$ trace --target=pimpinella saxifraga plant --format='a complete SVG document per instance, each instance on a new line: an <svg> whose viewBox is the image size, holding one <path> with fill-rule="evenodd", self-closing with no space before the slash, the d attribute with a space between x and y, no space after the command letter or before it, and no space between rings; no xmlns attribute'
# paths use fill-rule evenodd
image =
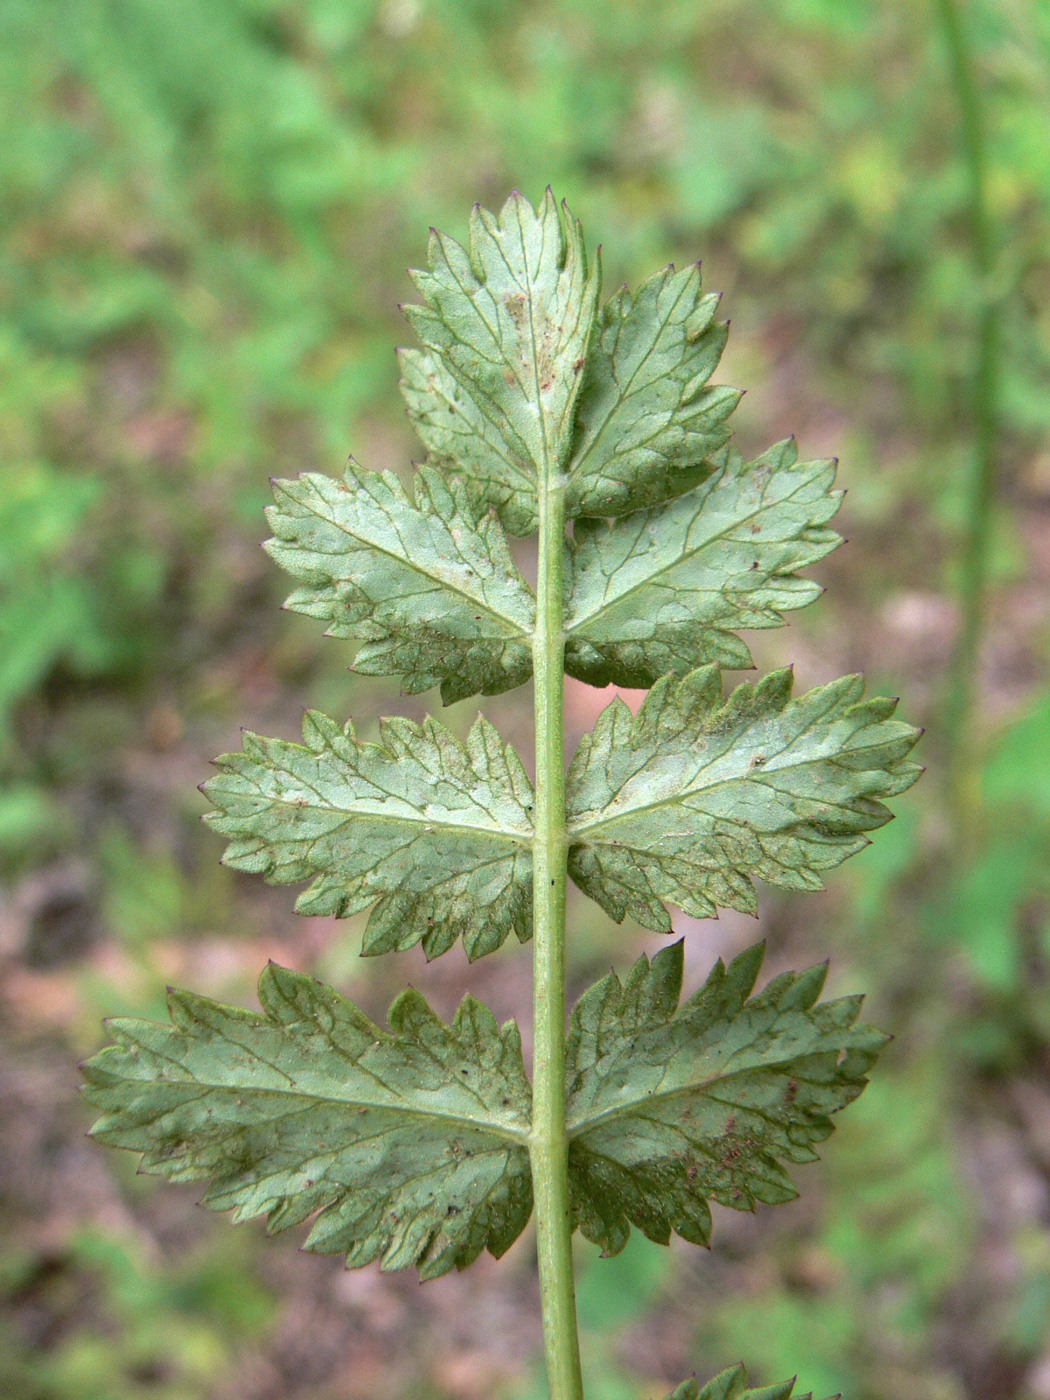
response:
<svg viewBox="0 0 1050 1400"><path fill-rule="evenodd" d="M710 1241L710 1200L744 1210L793 1198L789 1165L813 1160L835 1114L860 1094L884 1036L858 1023L859 998L820 1001L824 968L779 976L754 995L762 948L749 949L683 1001L681 942L590 988L565 1018L565 902L570 878L612 917L670 933L668 903L699 917L727 908L755 911L754 879L803 891L860 848L920 771L908 758L918 733L851 676L794 698L788 670L724 692L720 669L752 665L739 629L774 627L820 591L798 573L837 546L832 461L800 462L790 440L745 463L727 440L737 391L710 385L727 335L695 267L667 270L601 304L599 260L589 263L579 227L548 193L537 211L516 193L497 216L475 209L467 249L436 233L408 318L422 345L402 354L404 396L428 456L412 487L352 464L341 481L314 474L277 483L269 552L298 582L288 604L357 643L357 671L398 677L408 693L439 686L446 702L534 683L536 780L483 717L462 743L435 720L386 719L377 745L317 712L306 715L302 743L250 735L206 786L229 865L279 883L307 883L299 912L345 916L372 906L363 947L371 955L420 943L433 958L461 939L471 959L498 950L511 933L534 946L533 1074L526 1074L519 1032L468 995L448 1025L411 989L394 1001L385 1031L330 987L274 965L261 975L260 1014L173 992L169 1025L122 1019L86 1070L100 1141L144 1153L143 1168L178 1181L209 1180L205 1204L282 1229L312 1219L306 1248L434 1277L510 1247L535 1212L548 1382L553 1400L582 1396L571 1251L574 1230L614 1254L636 1227L652 1240ZM564 766L563 678L651 689L636 716L616 698ZM792 1383L753 1392L740 1368L675 1391L678 1400L788 1397ZM539 536L535 593L515 567L506 534Z"/></svg>

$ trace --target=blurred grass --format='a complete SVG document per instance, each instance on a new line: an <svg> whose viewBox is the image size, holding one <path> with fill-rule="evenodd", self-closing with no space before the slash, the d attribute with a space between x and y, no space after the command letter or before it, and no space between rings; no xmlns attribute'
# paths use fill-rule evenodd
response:
<svg viewBox="0 0 1050 1400"><path fill-rule="evenodd" d="M984 293L973 277L968 184L947 60L931 6L850 6L838 0L560 0L5 0L0 10L0 871L5 883L0 952L7 1074L2 1294L8 1305L0 1393L37 1400L214 1397L510 1394L530 1359L531 1266L526 1252L420 1304L392 1283L329 1283L315 1259L302 1270L258 1232L195 1219L77 1140L87 1120L71 1103L72 1059L94 1047L103 1012L157 1012L168 980L248 1001L253 972L271 953L339 977L376 1010L410 976L452 1005L466 978L508 1015L522 1006L523 954L478 964L358 963L353 931L289 916L290 901L219 870L194 788L241 723L290 734L306 702L372 723L382 708L421 708L345 675L346 653L276 607L283 587L259 551L268 476L338 468L346 454L402 470L416 452L396 395L393 347L408 335L396 313L432 223L461 236L469 204L554 186L605 250L608 286L699 255L734 324L724 377L751 389L736 417L745 451L794 430L807 453L842 453L849 546L819 572L829 594L788 632L758 638L763 666L794 658L805 685L860 666L928 725L926 782L823 900L764 899L762 927L778 963L833 954L836 986L870 989L872 1016L899 1036L886 1066L781 1220L725 1218L711 1258L635 1246L619 1261L580 1260L594 1400L639 1396L746 1355L761 1380L799 1367L804 1385L862 1400L1037 1400L1050 1395L1050 1187L1050 691L1050 142L1050 9L1044 0L962 4L986 115L988 213L998 235L999 488L991 539L988 627L977 649L974 767L981 805L977 848L961 867L953 846L942 713L952 652L974 428L972 364ZM581 904L574 911L577 980L639 945ZM693 979L752 932L727 920L689 929ZM520 697L490 707L507 737L526 742ZM574 690L574 724L585 728L594 701Z"/></svg>

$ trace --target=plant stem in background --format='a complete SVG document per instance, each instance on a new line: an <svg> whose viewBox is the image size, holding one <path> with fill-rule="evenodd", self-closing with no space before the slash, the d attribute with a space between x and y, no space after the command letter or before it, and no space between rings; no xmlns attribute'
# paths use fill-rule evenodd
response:
<svg viewBox="0 0 1050 1400"><path fill-rule="evenodd" d="M581 1400L582 1385L572 1260L565 1102L565 914L567 885L563 705L563 617L564 481L548 478L539 483L538 612L534 641L536 776L534 867L534 1040L533 1125L530 1141L548 1387L551 1400Z"/></svg>
<svg viewBox="0 0 1050 1400"><path fill-rule="evenodd" d="M970 45L958 0L936 0L959 114L962 155L967 169L970 234L979 308L973 377L973 458L966 491L965 531L959 580L960 630L952 662L945 716L949 764L949 791L953 822L964 851L972 846L979 800L973 716L978 660L986 619L990 544L996 469L999 378L998 303L994 288L995 246L987 194L987 162L984 113Z"/></svg>

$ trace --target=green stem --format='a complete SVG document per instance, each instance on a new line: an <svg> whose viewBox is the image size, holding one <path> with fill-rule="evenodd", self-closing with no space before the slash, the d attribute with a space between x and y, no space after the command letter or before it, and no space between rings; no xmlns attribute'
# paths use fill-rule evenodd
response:
<svg viewBox="0 0 1050 1400"><path fill-rule="evenodd" d="M974 723L975 679L986 618L991 531L996 472L999 377L999 311L994 292L995 242L987 194L987 160L984 114L970 45L957 0L937 0L959 114L962 151L968 176L969 216L973 262L980 298L973 381L974 454L969 480L959 589L962 614L960 632L953 657L945 717L949 756L949 777L953 816L964 850L974 839L979 803L977 766L974 760Z"/></svg>
<svg viewBox="0 0 1050 1400"><path fill-rule="evenodd" d="M534 1055L533 1122L530 1140L545 1351L550 1400L583 1400L572 1258L568 1182L568 1146L565 1124L565 907L567 882L563 703L564 649L563 616L564 486L560 481L539 482L538 620L533 642L535 702L536 784L534 862Z"/></svg>

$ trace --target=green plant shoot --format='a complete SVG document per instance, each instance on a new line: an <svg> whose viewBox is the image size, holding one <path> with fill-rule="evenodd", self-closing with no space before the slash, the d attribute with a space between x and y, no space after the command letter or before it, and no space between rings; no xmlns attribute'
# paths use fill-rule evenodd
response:
<svg viewBox="0 0 1050 1400"><path fill-rule="evenodd" d="M753 665L739 630L774 627L821 591L799 572L836 548L834 462L801 462L790 439L746 463L730 444L727 420L740 395L710 382L728 334L694 267L667 270L601 304L599 260L588 260L580 228L548 192L538 209L514 193L498 215L474 209L468 249L436 233L409 317L421 347L402 352L403 394L428 456L412 487L353 464L340 481L314 474L276 483L268 551L298 584L288 603L356 644L359 673L397 676L408 693L439 687L446 702L534 683L536 779L483 717L462 743L435 720L386 719L377 745L319 713L307 714L301 743L248 735L206 786L228 865L280 884L305 884L298 912L342 917L371 907L363 951L371 955L419 944L434 958L461 939L470 959L497 951L511 935L533 946L535 1052L530 1080L517 1031L468 995L448 1025L411 989L394 1001L385 1031L330 987L273 965L260 978L261 1013L234 1009L186 992L172 993L169 1025L121 1019L86 1071L99 1141L143 1153L143 1168L177 1181L209 1181L204 1204L242 1220L265 1215L272 1231L312 1221L305 1247L432 1278L509 1248L534 1214L551 1400L581 1400L571 1243L575 1229L613 1255L636 1228L653 1241L711 1241L710 1200L745 1211L794 1197L790 1165L813 1160L837 1113L860 1093L885 1036L858 1023L859 997L820 1002L825 968L779 976L755 994L762 945L746 951L683 1000L681 941L590 988L565 1017L566 889L570 879L612 917L670 934L669 904L696 916L756 908L754 881L810 891L890 817L882 801L907 789L921 771L908 759L918 732L893 718L894 700L862 697L862 679L851 676L794 698L789 670L724 691L721 670ZM637 715L615 698L565 768L564 679L651 689ZM701 1388L686 1380L673 1400L778 1400L793 1382L753 1391L739 1366ZM506 535L539 537L535 593L514 565Z"/></svg>

